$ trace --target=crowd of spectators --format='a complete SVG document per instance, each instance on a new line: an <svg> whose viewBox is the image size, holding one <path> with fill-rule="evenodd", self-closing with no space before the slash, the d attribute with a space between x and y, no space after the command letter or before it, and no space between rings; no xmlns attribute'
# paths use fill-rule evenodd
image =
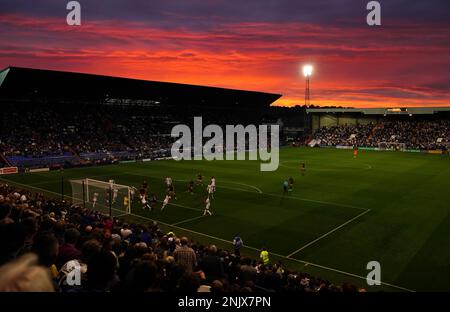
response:
<svg viewBox="0 0 450 312"><path fill-rule="evenodd" d="M315 140L320 140L320 145L332 146L341 145L347 146L358 145L364 145L364 144L372 129L374 125L370 124L365 125L359 124L361 125L345 125L329 127L324 127L317 130L314 136Z"/></svg>
<svg viewBox="0 0 450 312"><path fill-rule="evenodd" d="M170 136L174 124L185 124L193 128L193 116L201 116L204 124L217 124L223 126L227 124L255 124L255 114L243 113L237 116L235 112L220 108L204 111L199 108L183 111L178 108L167 108L162 106L116 105L97 104L57 105L40 103L35 105L28 103L19 108L15 105L5 105L0 116L0 152L16 166L23 167L44 166L74 166L95 163L110 163L120 160L127 160L165 157L170 156L170 149L175 139ZM210 138L203 138L205 143ZM45 162L51 158L51 162Z"/></svg>
<svg viewBox="0 0 450 312"><path fill-rule="evenodd" d="M2 126L0 130L0 151L7 157L16 156L33 157L58 156L75 152L79 154L88 153L128 152L143 157L150 155L154 150L168 148L172 142L170 135L171 126L168 122L169 116L157 113L150 107L128 106L92 105L59 107L40 105L20 109L6 106L0 120Z"/></svg>
<svg viewBox="0 0 450 312"><path fill-rule="evenodd" d="M367 140L369 146L377 146L379 142L394 143L403 143L407 149L414 149L431 150L446 149L450 148L450 120L441 120L439 121L419 121L397 122L384 122L373 132L373 136Z"/></svg>
<svg viewBox="0 0 450 312"><path fill-rule="evenodd" d="M0 245L2 250L0 260L0 291L115 292L179 292L183 293L206 292L218 293L229 292L335 292L350 292L363 291L350 284L337 285L301 272L290 271L280 262L270 261L268 251L264 249L261 260L240 256L240 252L231 252L212 245L204 245L179 236L172 232L164 233L155 222L127 224L126 220L105 216L99 212L79 207L5 184L0 184ZM71 273L74 268L78 268L80 275L79 283L74 283Z"/></svg>
<svg viewBox="0 0 450 312"><path fill-rule="evenodd" d="M400 145L404 148L409 149L432 150L445 150L450 149L450 120L422 121L411 120L407 121L398 121L384 121L376 124L354 125L345 125L319 128L314 135L314 139L318 140L320 145L333 146L339 145L348 146L354 146L352 145L371 147L378 147L382 144L389 146Z"/></svg>

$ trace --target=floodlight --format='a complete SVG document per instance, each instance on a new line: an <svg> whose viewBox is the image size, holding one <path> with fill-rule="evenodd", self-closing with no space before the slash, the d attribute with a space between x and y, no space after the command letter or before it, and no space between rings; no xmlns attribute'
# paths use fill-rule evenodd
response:
<svg viewBox="0 0 450 312"><path fill-rule="evenodd" d="M305 77L310 77L312 75L313 71L313 66L311 65L304 65L303 68L303 73Z"/></svg>

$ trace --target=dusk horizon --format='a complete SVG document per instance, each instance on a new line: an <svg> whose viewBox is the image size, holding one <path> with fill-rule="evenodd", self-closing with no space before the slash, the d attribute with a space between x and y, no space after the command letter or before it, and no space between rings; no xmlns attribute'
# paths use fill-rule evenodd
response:
<svg viewBox="0 0 450 312"><path fill-rule="evenodd" d="M93 74L277 93L284 95L272 105L290 106L304 105L304 78L301 74L301 66L307 63L314 65L314 74L311 80L311 104L321 106L338 106L362 108L381 107L429 107L450 106L450 75L447 70L450 64L450 33L449 4L439 0L410 4L404 1L382 2L382 26L371 27L366 24L366 2L336 1L295 2L291 1L251 1L243 5L233 1L214 1L207 4L195 0L176 5L157 1L135 1L129 6L118 1L97 1L93 3L82 3L82 24L78 26L67 26L65 3L56 4L51 1L39 1L33 5L24 1L1 1L0 33L3 38L0 51L0 68L15 66L88 73Z"/></svg>

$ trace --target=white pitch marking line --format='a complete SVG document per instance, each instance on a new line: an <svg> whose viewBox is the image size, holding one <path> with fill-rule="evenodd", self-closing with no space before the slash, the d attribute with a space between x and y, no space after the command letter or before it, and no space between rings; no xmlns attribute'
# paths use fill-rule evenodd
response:
<svg viewBox="0 0 450 312"><path fill-rule="evenodd" d="M298 259L291 258L275 253L270 253L277 257L288 260L304 264L306 266L312 266L331 271L348 276L364 280L366 280L366 277L347 272L329 267L317 264L311 262ZM176 225L172 226L181 230L202 236L229 244L232 244L232 242L224 239L207 234L195 231L191 229L184 228ZM410 289L388 283L384 282L381 282L382 285L384 285L401 290L409 292L416 292ZM140 218L151 221L155 221L169 227L173 225L165 223L161 221L155 220L139 215L130 214L135 217ZM245 245L243 247L251 250L259 252L260 249L251 246Z"/></svg>
<svg viewBox="0 0 450 312"><path fill-rule="evenodd" d="M200 216L195 217L180 221L180 222L173 223L172 226L174 226L189 222L190 221L192 221L203 218L204 217L206 217L202 215Z"/></svg>
<svg viewBox="0 0 450 312"><path fill-rule="evenodd" d="M231 183L243 185L254 188L260 194L274 197L283 198L287 198L301 201L317 203L326 205L342 207L354 209L362 210L366 211L368 209L366 208L350 205L337 203L317 200L304 198L293 196L289 196L263 192L257 187L246 184L234 182L230 182L226 181L226 183ZM136 173L130 172L126 172L121 174L114 174L120 176L127 175L131 175L143 177L159 178L159 177L147 175L141 175ZM221 188L253 193L255 192L248 190L240 188L236 188L224 186L218 186L219 190ZM110 174L101 175L93 176L91 178L110 176ZM176 181L186 182L190 180L178 179L173 179ZM40 183L38 184L28 184L31 185L37 185L42 184ZM190 209L189 207L181 207L185 208ZM41 183L43 184L49 183L51 182ZM194 209L197 210L199 209Z"/></svg>
<svg viewBox="0 0 450 312"><path fill-rule="evenodd" d="M365 168L361 168L352 166L343 166L339 168L312 168L306 169L309 171L337 171L346 169L365 170L370 170L374 168L369 164L365 163L364 164ZM287 160L289 161L283 161L279 163L279 166L287 168L297 168L297 166L291 165L293 166L284 165L287 163L292 163L297 161L291 161Z"/></svg>
<svg viewBox="0 0 450 312"><path fill-rule="evenodd" d="M294 196L282 195L270 193L262 193L262 194L275 197L291 199L302 201L318 203L326 205L342 207L354 209L363 210L365 211L369 209L367 208L366 208L350 205L343 204L331 202L317 200L304 198Z"/></svg>
<svg viewBox="0 0 450 312"><path fill-rule="evenodd" d="M337 203L317 200L312 199L308 199L294 196L289 196L270 193L265 193L258 189L260 191L259 194L264 195L281 198L288 198L297 200L301 201L318 203L326 205L342 207L355 209L362 210L366 211L368 209L366 208L350 205ZM224 186L217 186L217 188L222 188L236 190L244 192L252 193L256 193L253 191L239 188L235 188ZM143 177L160 178L160 177L153 176L147 175L142 175L131 172L126 172L123 174L126 174ZM190 180L178 179L173 179L176 181L181 181L186 182ZM225 181L228 183L234 183L236 182L231 182ZM257 189L256 187L253 188ZM117 174L120 175L122 174ZM251 185L246 185L249 186Z"/></svg>
<svg viewBox="0 0 450 312"><path fill-rule="evenodd" d="M370 209L368 209L360 214L342 224L333 229L317 238L298 249L285 257L290 258L294 255L301 251L317 242L322 239L328 236L338 230L357 219L370 212Z"/></svg>
<svg viewBox="0 0 450 312"><path fill-rule="evenodd" d="M255 186L243 183L233 182L224 181L223 183L227 183L239 185L245 186L255 189L258 193L263 194L263 193L260 189ZM226 188L225 186L224 188ZM239 190L241 190L240 188Z"/></svg>
<svg viewBox="0 0 450 312"><path fill-rule="evenodd" d="M337 203L317 200L304 198L293 196L288 197L284 195L269 193L262 192L260 189L254 186L247 184L235 182L223 181L226 183L231 183L245 186L250 187L254 189L260 194L276 197L283 198L290 198L296 200L308 202L320 203L320 204L336 206L362 210L366 211L368 209L366 208L350 205ZM144 175L133 172L126 172L122 173L114 174L118 176L131 175L143 177L148 177L158 179L162 178L160 177L149 175ZM240 191L254 193L253 191L248 190L240 188L236 188L224 186L218 186L218 188L222 188ZM91 178L95 178L100 177L109 176L112 174L105 174L101 175L91 176ZM190 180L178 179L173 179L176 181L188 182ZM41 183L37 184L28 184L31 185L37 185L41 184ZM42 183L42 184L46 184L47 183Z"/></svg>
<svg viewBox="0 0 450 312"><path fill-rule="evenodd" d="M203 209L196 208L182 205L181 204L177 204L172 202L170 202L166 205L170 205L183 208L196 211L203 211ZM163 202L161 201L157 201L161 203Z"/></svg>
<svg viewBox="0 0 450 312"><path fill-rule="evenodd" d="M296 262L317 267L323 269L339 273L345 275L361 279L366 280L366 277L343 271L329 267L298 259L291 258L275 253L270 253L277 257ZM203 236L230 244L232 244L232 242L221 238L210 235L185 228L178 226L174 225L172 226L181 230ZM159 223L168 227L171 227L172 225L161 221L138 215L131 213L130 212L129 216L131 216L149 221L155 221ZM380 284L410 292L414 292L416 291L399 286L384 282ZM2 178L0 180L27 187L30 187L31 186L16 182ZM245 245L242 247L252 250L260 252L260 249L251 246ZM31 188L39 189L48 193L59 195L61 194L47 190L34 187ZM65 197L73 198L69 196Z"/></svg>
<svg viewBox="0 0 450 312"><path fill-rule="evenodd" d="M263 192L258 188L252 185L241 183L225 181L223 182L226 183L241 185L249 187L255 189L257 192L262 194ZM160 179L160 177L148 175L143 175L131 172L125 172L122 175L126 174L143 177L148 177L158 179ZM253 191L245 190L247 189L229 187L225 186L218 186L218 188L223 188L227 189L236 190L254 193ZM173 179L175 181L184 182L188 182L191 180L185 179ZM117 174L120 175L122 174Z"/></svg>

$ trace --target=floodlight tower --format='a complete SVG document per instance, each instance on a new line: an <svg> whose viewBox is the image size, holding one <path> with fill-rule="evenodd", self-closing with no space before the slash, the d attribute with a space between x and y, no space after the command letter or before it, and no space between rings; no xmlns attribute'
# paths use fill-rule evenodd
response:
<svg viewBox="0 0 450 312"><path fill-rule="evenodd" d="M303 75L304 75L306 80L305 89L305 105L308 106L310 105L310 77L312 76L313 70L313 66L311 65L304 65L303 68Z"/></svg>

